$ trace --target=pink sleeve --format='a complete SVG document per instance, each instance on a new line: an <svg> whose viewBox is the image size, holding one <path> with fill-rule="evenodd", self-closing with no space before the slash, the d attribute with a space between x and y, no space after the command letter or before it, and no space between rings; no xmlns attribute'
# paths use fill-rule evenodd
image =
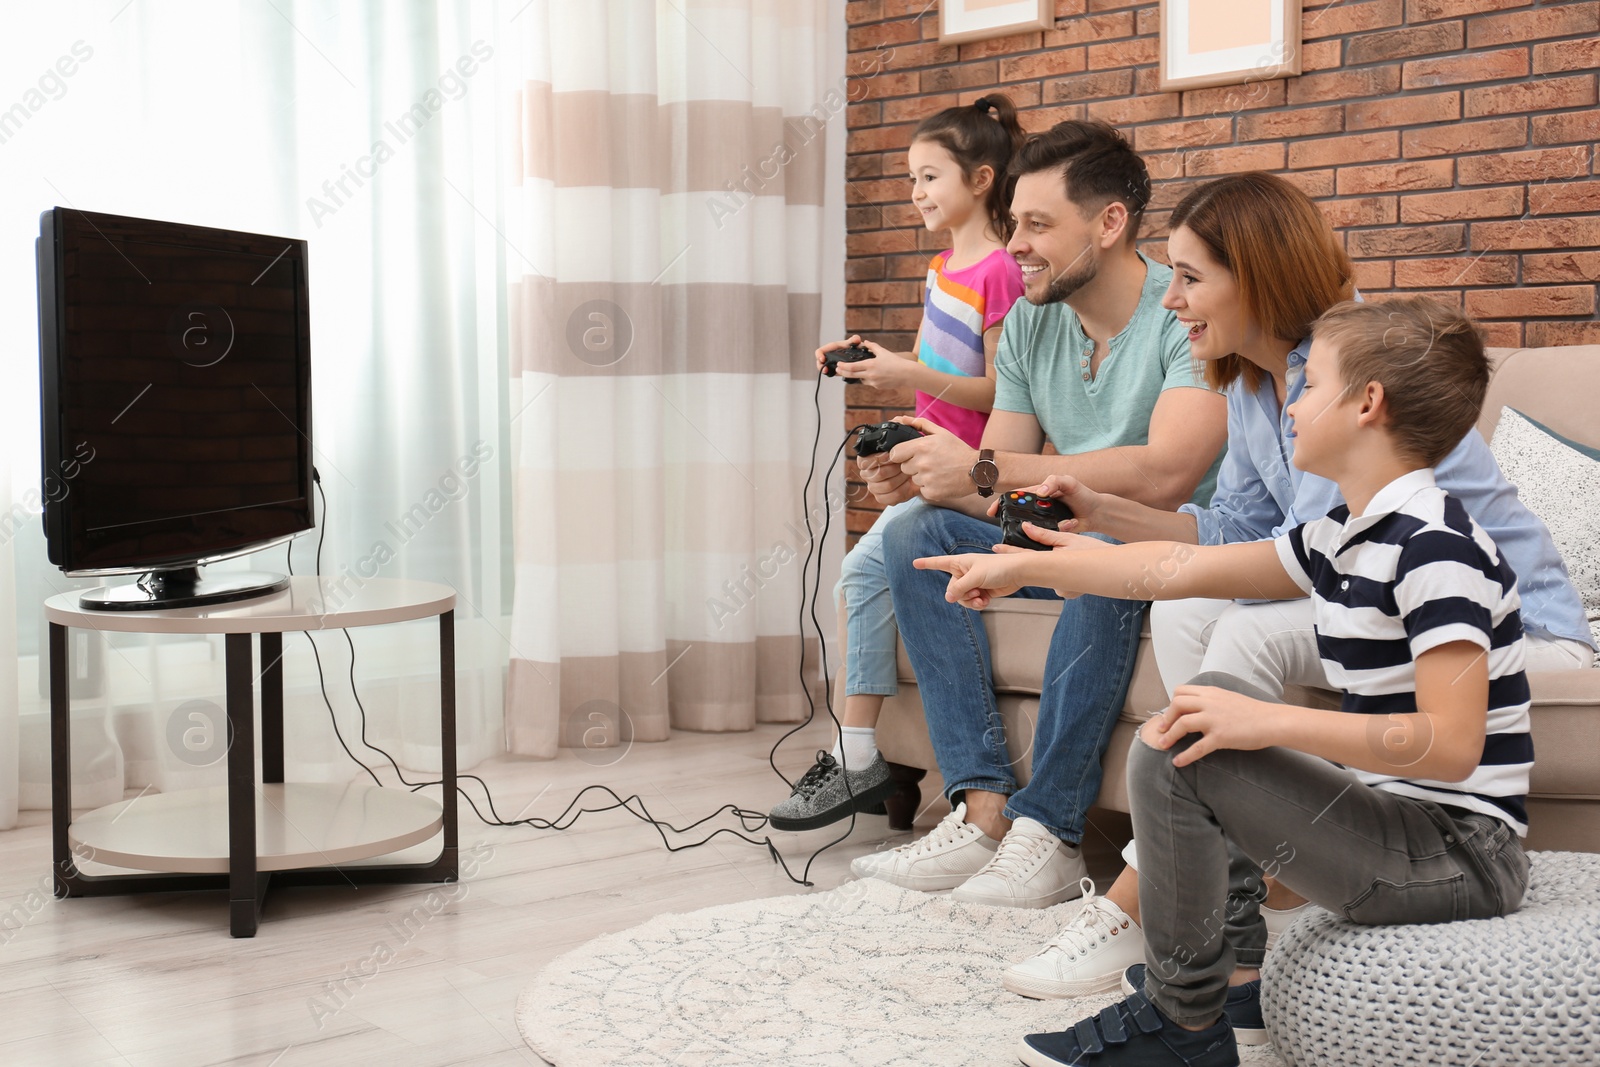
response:
<svg viewBox="0 0 1600 1067"><path fill-rule="evenodd" d="M1024 285L1020 267L1013 256L1004 252L987 260L977 288L984 300L984 331L1000 324L1015 303L1023 295Z"/></svg>

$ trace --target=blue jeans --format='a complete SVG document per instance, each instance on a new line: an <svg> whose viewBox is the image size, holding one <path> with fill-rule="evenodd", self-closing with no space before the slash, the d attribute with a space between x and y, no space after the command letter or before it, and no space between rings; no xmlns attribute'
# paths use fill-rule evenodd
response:
<svg viewBox="0 0 1600 1067"><path fill-rule="evenodd" d="M919 497L885 508L869 530L861 536L856 545L844 558L835 597L843 600L846 611L845 696L869 694L889 696L898 693L896 653L897 632L882 548L884 531L896 518L927 506Z"/></svg>
<svg viewBox="0 0 1600 1067"><path fill-rule="evenodd" d="M1102 777L1101 761L1128 690L1140 637L1145 602L1086 596L1064 601L1046 658L1029 785L1018 789L994 695L989 644L981 614L944 600L948 574L914 569L911 561L920 557L991 551L1000 536L997 525L942 507L927 507L908 514L884 533L884 555L899 631L916 674L932 744L952 803L968 788L1008 795L1007 818L1032 817L1070 845L1081 842L1087 811L1097 797ZM1060 599L1049 589L1027 587L1015 595L1037 599Z"/></svg>

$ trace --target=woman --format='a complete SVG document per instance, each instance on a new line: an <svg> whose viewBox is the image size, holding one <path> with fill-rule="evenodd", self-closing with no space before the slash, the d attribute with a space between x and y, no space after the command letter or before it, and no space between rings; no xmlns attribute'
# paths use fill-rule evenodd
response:
<svg viewBox="0 0 1600 1067"><path fill-rule="evenodd" d="M1192 354L1204 367L1208 383L1228 397L1228 448L1209 509L1187 504L1174 514L1088 489L1070 477L1052 477L1038 491L1065 499L1076 515L1052 541L1070 550L1072 534L1099 533L1124 541L1161 539L1205 545L1272 538L1289 527L1320 517L1342 502L1336 485L1290 465L1295 440L1284 411L1302 392L1310 322L1330 307L1353 296L1350 263L1338 239L1314 203L1290 183L1261 172L1211 181L1188 195L1171 215L1168 251L1175 272L1163 303L1188 327ZM1545 526L1519 502L1478 433L1470 432L1438 466L1438 480L1497 542L1519 581L1529 671L1586 668L1595 654L1582 608ZM1157 659L1168 692L1204 671L1222 671L1276 695L1289 683L1327 688L1307 600L1283 602L1184 600L1156 603L1150 618ZM1005 985L1030 996L1066 996L1113 989L1125 967L1144 958L1137 922L1137 874L1130 866L1105 897L1086 896L1083 908L1043 953L1008 970ZM1268 937L1257 906L1264 900L1282 906L1299 903L1283 890L1273 899L1258 877L1255 898L1230 908L1225 929L1240 962L1228 1008L1241 1044L1266 1040L1253 990Z"/></svg>

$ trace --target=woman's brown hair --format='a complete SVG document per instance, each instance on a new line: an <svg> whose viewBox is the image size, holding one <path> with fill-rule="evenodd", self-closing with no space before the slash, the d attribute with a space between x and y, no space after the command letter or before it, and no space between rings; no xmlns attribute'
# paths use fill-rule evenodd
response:
<svg viewBox="0 0 1600 1067"><path fill-rule="evenodd" d="M1251 172L1207 182L1186 196L1173 212L1169 224L1171 232L1185 226L1235 278L1246 310L1266 334L1295 343L1310 335L1312 323L1329 308L1354 296L1351 262L1327 219L1305 193L1281 178L1261 172ZM1250 389L1258 388L1265 372L1236 353L1204 365L1207 384L1219 391L1242 376Z"/></svg>

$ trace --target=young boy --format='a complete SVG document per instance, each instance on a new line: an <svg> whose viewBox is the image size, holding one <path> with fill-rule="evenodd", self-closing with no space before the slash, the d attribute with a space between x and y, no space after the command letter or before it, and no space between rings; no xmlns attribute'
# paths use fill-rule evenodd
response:
<svg viewBox="0 0 1600 1067"><path fill-rule="evenodd" d="M1316 321L1302 398L1291 406L1296 467L1337 481L1347 504L1272 541L1209 547L1153 543L1109 547L1085 538L1053 550L918 559L917 566L951 572L947 599L976 609L1022 585L1054 586L1065 595L1250 598L1313 597L1318 645L1331 682L1345 692L1337 712L1286 706L1225 675L1204 675L1177 689L1169 707L1142 727L1128 765L1132 821L1139 849L1146 963L1129 969L1132 996L1063 1032L1027 1035L1018 1052L1029 1067L1130 1064L1218 1067L1240 1063L1225 1008L1232 982L1259 982L1258 972L1236 972L1226 900L1267 867L1288 888L1357 923L1431 923L1504 915L1518 908L1527 885L1525 794L1533 758L1516 579L1495 546L1455 499L1436 486L1431 467L1475 426L1490 372L1478 332L1456 309L1416 297L1378 304L1340 304Z"/></svg>

